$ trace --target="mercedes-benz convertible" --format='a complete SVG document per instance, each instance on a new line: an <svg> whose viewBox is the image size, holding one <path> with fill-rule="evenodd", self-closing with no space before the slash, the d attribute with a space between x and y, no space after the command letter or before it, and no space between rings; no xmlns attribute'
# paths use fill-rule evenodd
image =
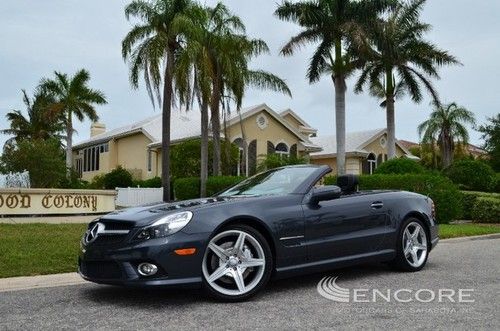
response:
<svg viewBox="0 0 500 331"><path fill-rule="evenodd" d="M429 197L405 191L359 191L356 175L338 176L337 185L323 185L325 176L332 172L328 166L301 165L274 169L256 175L210 198L156 204L116 211L91 222L81 241L81 250L79 258L79 272L84 279L98 283L128 286L177 286L202 287L213 297L229 301L244 300L262 290L271 278L289 277L367 262L387 262L404 271L418 271L424 267L430 252L438 242L438 230L433 202Z"/></svg>

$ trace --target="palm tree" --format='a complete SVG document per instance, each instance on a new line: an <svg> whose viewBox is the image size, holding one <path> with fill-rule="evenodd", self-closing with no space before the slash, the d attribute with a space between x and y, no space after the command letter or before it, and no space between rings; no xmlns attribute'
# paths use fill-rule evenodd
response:
<svg viewBox="0 0 500 331"><path fill-rule="evenodd" d="M66 133L66 159L67 175L69 176L73 168L72 161L72 137L74 132L73 125L73 115L80 121L82 121L87 118L94 122L98 120L98 116L95 107L97 105L102 105L108 103L102 91L91 89L88 85L91 76L87 70L82 69L76 72L74 76L70 77L65 73L55 72L55 79L42 79L40 86L42 90L49 94L53 101L48 107L50 112L53 116L59 116L63 118L64 125Z"/></svg>
<svg viewBox="0 0 500 331"><path fill-rule="evenodd" d="M200 7L190 15L194 20L197 28L187 35L185 46L178 56L179 65L176 71L179 94L185 102L189 102L190 95L194 93L198 100L202 114L201 183L201 194L204 195L206 182L208 163L208 107L211 111L211 119L214 148L214 175L220 174L220 161L221 157L220 138L220 105L229 100L237 102L238 110L241 105L245 87L251 85L259 88L275 90L290 95L292 94L284 81L272 74L261 70L253 71L248 68L248 63L253 57L265 52L269 52L266 44L262 40L246 38L245 27L239 18L231 13L223 3L219 3L214 7Z"/></svg>
<svg viewBox="0 0 500 331"><path fill-rule="evenodd" d="M147 90L153 104L157 101L162 108L162 169L163 201L170 201L170 122L172 105L175 99L176 91L174 77L176 65L175 57L181 49L184 41L182 37L194 27L190 15L193 5L192 0L156 0L152 1L140 0L134 0L124 9L127 20L133 18L139 21L126 36L122 42L122 53L124 60L128 60L130 65L130 80L133 87L138 88L140 75L143 75ZM163 84L163 92L159 91Z"/></svg>
<svg viewBox="0 0 500 331"><path fill-rule="evenodd" d="M223 83L222 71L226 67L222 65L232 61L227 56L233 50L228 47L234 47L226 41L239 33L244 32L244 26L238 17L231 14L225 5L218 3L214 8L197 6L192 12L191 18L195 21L195 29L186 37L186 44L178 58L178 66L176 73L179 93L182 99L189 103L192 93L197 97L201 112L201 155L200 188L201 196L206 196L206 182L208 175L208 122L209 116L208 111L210 107L212 116L212 127L214 147L213 169L214 175L220 175L221 169L220 119L221 87Z"/></svg>
<svg viewBox="0 0 500 331"><path fill-rule="evenodd" d="M45 140L51 138L61 139L60 133L63 129L60 119L50 116L47 106L54 102L51 97L38 88L31 99L25 90L22 90L23 98L23 102L26 107L27 117L19 110L14 110L6 114L6 118L10 123L10 129L1 130L0 133L15 136L7 140L6 145L11 145L26 139L32 140L43 139Z"/></svg>
<svg viewBox="0 0 500 331"><path fill-rule="evenodd" d="M474 114L463 107L458 106L455 102L445 105L434 104L434 109L429 118L418 126L418 132L422 139L422 143L427 144L432 144L432 149L436 141L440 148L442 159L442 164L443 168L450 166L453 161L454 151L457 143L464 145L468 145L469 136L466 124L475 125L475 121Z"/></svg>
<svg viewBox="0 0 500 331"><path fill-rule="evenodd" d="M327 74L331 76L335 90L335 113L337 148L337 171L339 175L345 174L345 106L346 80L358 66L358 59L354 48L348 46L353 43L362 44L365 34L366 27L375 19L378 14L393 2L388 0L309 0L300 2L285 1L275 10L275 15L280 19L296 23L304 29L295 36L291 38L281 51L281 55L288 56L293 55L294 51L307 43L319 44L310 61L307 73L307 77L310 83L317 82L322 74Z"/></svg>
<svg viewBox="0 0 500 331"><path fill-rule="evenodd" d="M411 0L413 1L398 4L388 15L387 20L377 22L371 30L370 37L371 49L363 55L365 63L360 76L356 84L355 91L359 93L363 90L364 85L368 85L372 95L385 99L388 140L388 159L396 157L395 119L395 100L403 96L406 91L414 102L419 103L422 99L422 85L430 94L436 103L438 100L438 95L430 80L434 78L439 79L437 67L459 63L456 58L429 42L423 39L423 35L430 29L430 25L420 22L420 16L425 0Z"/></svg>

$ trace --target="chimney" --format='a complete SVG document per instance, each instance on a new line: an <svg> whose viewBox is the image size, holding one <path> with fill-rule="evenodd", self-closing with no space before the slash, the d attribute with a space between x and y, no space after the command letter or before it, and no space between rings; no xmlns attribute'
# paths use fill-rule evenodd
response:
<svg viewBox="0 0 500 331"><path fill-rule="evenodd" d="M106 127L105 124L95 122L91 124L90 131L90 137L94 137L95 136L103 133L106 131Z"/></svg>

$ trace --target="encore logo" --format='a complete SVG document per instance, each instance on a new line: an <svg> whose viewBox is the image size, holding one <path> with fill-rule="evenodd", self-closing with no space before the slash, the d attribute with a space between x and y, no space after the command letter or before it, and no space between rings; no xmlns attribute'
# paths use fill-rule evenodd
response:
<svg viewBox="0 0 500 331"><path fill-rule="evenodd" d="M317 291L323 297L332 301L345 303L356 302L366 303L375 302L400 302L404 303L413 302L420 302L424 303L435 302L472 303L476 301L471 297L475 289L459 289L443 288L435 290L431 289L420 289L416 290L403 288L397 289L388 289L384 290L360 288L351 289L343 288L337 284L338 277L327 276L321 279L317 285Z"/></svg>

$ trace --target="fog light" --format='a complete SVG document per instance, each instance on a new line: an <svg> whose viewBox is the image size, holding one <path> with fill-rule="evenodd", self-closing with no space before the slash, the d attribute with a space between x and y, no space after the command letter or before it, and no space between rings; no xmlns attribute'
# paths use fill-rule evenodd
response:
<svg viewBox="0 0 500 331"><path fill-rule="evenodd" d="M140 263L138 267L138 273L143 276L150 276L156 274L158 270L158 268L156 265L149 263Z"/></svg>

